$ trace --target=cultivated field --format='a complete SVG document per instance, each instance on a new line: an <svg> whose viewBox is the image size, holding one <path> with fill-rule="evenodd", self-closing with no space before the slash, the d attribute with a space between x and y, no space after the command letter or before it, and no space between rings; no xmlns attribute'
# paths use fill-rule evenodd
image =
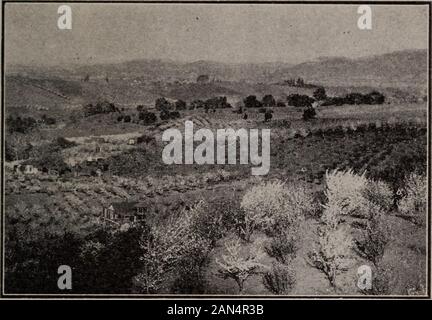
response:
<svg viewBox="0 0 432 320"><path fill-rule="evenodd" d="M116 267L125 269L124 259L137 265L120 276L87 285L78 285L75 292L106 292L171 293L283 295L381 294L404 295L425 293L426 216L425 203L426 139L426 103L391 103L379 105L350 105L318 107L316 120L306 121L302 119L303 110L290 106L280 108L274 107L271 121L265 122L263 113L250 108L239 114L233 109L218 109L208 112L203 109L182 111L179 118L142 126L134 116L129 123L118 122L116 113L95 115L73 119L62 117L56 124L38 127L33 137L36 148L28 159L14 160L15 165L29 163L42 152L58 153L69 169L63 172L26 174L13 172L12 161L6 170L6 213L12 230L30 229L37 233L40 226L55 224L46 231L66 244L64 237L69 232L76 232L77 252L76 269L82 282L93 274L81 259L85 255L114 260ZM168 127L183 130L185 120L193 121L196 130L200 128L271 128L271 168L268 176L252 177L249 165L165 165L160 157L164 146L160 136ZM113 203L133 201L146 203L146 226L107 225L101 218L102 211ZM51 292L55 287L21 282L17 277L29 267L15 261L9 284L20 283L13 290ZM371 266L373 287L363 290L358 287L358 268L363 265ZM105 252L102 248L111 248L115 245L135 245L134 258L127 253ZM21 219L34 211L40 219L26 226ZM53 141L64 136L72 145L59 149ZM110 240L94 233L100 228L110 234ZM75 228L61 227L66 215ZM47 160L45 165L59 168L58 160ZM144 240L148 232L154 235L151 246ZM11 233L9 243L16 248L21 247L13 241L16 234ZM45 243L40 250L58 250ZM91 268L97 272L100 262L94 261ZM143 143L128 142L145 136ZM98 158L99 163L89 162L88 158ZM131 106L122 113L134 113ZM119 281L127 281L120 288Z"/></svg>

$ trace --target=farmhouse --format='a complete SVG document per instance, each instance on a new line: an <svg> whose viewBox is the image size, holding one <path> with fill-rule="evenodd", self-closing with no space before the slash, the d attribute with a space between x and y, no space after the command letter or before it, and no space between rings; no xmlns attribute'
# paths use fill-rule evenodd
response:
<svg viewBox="0 0 432 320"><path fill-rule="evenodd" d="M131 222L138 222L145 218L146 209L149 205L145 203L123 201L125 202L118 202L112 203L107 207L103 207L102 215L102 219L119 224Z"/></svg>

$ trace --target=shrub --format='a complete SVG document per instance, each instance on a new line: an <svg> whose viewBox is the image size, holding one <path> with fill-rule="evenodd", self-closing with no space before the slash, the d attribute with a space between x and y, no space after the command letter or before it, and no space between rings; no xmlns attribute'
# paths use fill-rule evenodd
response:
<svg viewBox="0 0 432 320"><path fill-rule="evenodd" d="M260 108L262 107L262 103L258 100L257 100L256 96L252 95L245 97L244 101L243 101L246 108Z"/></svg>
<svg viewBox="0 0 432 320"><path fill-rule="evenodd" d="M278 100L276 104L276 107L286 107L286 105L284 101L280 100Z"/></svg>
<svg viewBox="0 0 432 320"><path fill-rule="evenodd" d="M310 107L306 109L305 109L302 116L304 121L308 121L314 119L316 116L316 112L314 108Z"/></svg>
<svg viewBox="0 0 432 320"><path fill-rule="evenodd" d="M154 123L157 121L157 117L153 112L149 112L144 110L144 111L139 112L139 117L138 115L139 120L142 120L144 125L149 125Z"/></svg>
<svg viewBox="0 0 432 320"><path fill-rule="evenodd" d="M194 261L196 257L195 253L191 253L191 254L184 258L179 261L176 268L176 278L173 282L170 289L170 293L189 294L202 294L206 293L206 288L208 284L206 279L201 270Z"/></svg>
<svg viewBox="0 0 432 320"><path fill-rule="evenodd" d="M227 102L227 98L224 96L220 96L222 97L215 97L208 99L204 102L204 106L206 109L210 109L214 110L216 109L231 108L231 105Z"/></svg>
<svg viewBox="0 0 432 320"><path fill-rule="evenodd" d="M180 118L181 115L180 114L178 111L173 111L169 113L169 117L172 119L175 119Z"/></svg>
<svg viewBox="0 0 432 320"><path fill-rule="evenodd" d="M8 116L6 119L6 126L9 133L17 132L22 133L27 133L29 132L36 127L37 123L35 119L31 117L25 117L25 118Z"/></svg>
<svg viewBox="0 0 432 320"><path fill-rule="evenodd" d="M363 216L362 208L364 207L367 202L366 198L364 196L364 191L366 188L368 181L364 173L360 175L354 174L352 170L342 171L335 170L330 172L326 171L326 189L325 194L328 200L327 206L329 206L338 211L340 215L356 215Z"/></svg>
<svg viewBox="0 0 432 320"><path fill-rule="evenodd" d="M139 137L138 137L136 141L138 145L139 144L143 143L147 144L151 143L155 141L154 137L144 134Z"/></svg>
<svg viewBox="0 0 432 320"><path fill-rule="evenodd" d="M389 231L382 219L382 212L375 213L368 221L366 229L363 236L360 240L355 240L356 247L356 251L363 257L367 259L372 262L376 267L380 261L384 254L386 246L389 240Z"/></svg>
<svg viewBox="0 0 432 320"><path fill-rule="evenodd" d="M365 97L363 94L354 92L355 93L350 93L346 95L344 99L346 104L352 104L350 105L357 104L355 105L361 104L365 102Z"/></svg>
<svg viewBox="0 0 432 320"><path fill-rule="evenodd" d="M369 104L383 104L385 100L385 96L381 93L377 91L373 91L365 95L364 99L364 103Z"/></svg>
<svg viewBox="0 0 432 320"><path fill-rule="evenodd" d="M325 89L322 87L320 87L316 89L313 94L314 99L318 101L325 100L327 98Z"/></svg>
<svg viewBox="0 0 432 320"><path fill-rule="evenodd" d="M237 283L240 294L243 293L244 287L244 282L252 275L257 273L262 268L266 268L266 266L258 262L262 257L263 255L259 248L255 247L252 252L242 252L240 242L238 238L225 242L225 247L227 254L222 254L222 262L216 258L216 263L220 266L219 271L220 276L225 279L229 278L233 279Z"/></svg>
<svg viewBox="0 0 432 320"><path fill-rule="evenodd" d="M187 106L186 107L186 102L182 100L177 100L175 103L175 110L181 111L182 110L186 110Z"/></svg>
<svg viewBox="0 0 432 320"><path fill-rule="evenodd" d="M272 117L272 113L271 110L266 110L264 115L265 119L265 123L266 122L272 119L273 115Z"/></svg>
<svg viewBox="0 0 432 320"><path fill-rule="evenodd" d="M336 276L342 271L346 270L348 259L347 259L351 246L352 239L345 229L340 227L336 229L330 226L323 226L318 229L318 239L317 248L308 254L311 265L324 273L332 287L336 288Z"/></svg>
<svg viewBox="0 0 432 320"><path fill-rule="evenodd" d="M275 258L279 263L287 264L293 259L294 259L298 250L298 229L293 227L286 228L282 228L270 241L269 245L265 246L265 250L267 254L271 257Z"/></svg>
<svg viewBox="0 0 432 320"><path fill-rule="evenodd" d="M403 191L404 189L406 177L413 172L423 174L426 170L427 151L425 147L426 143L426 135L423 135L419 138L408 141L404 141L394 145L391 151L384 160L380 162L377 166L370 168L369 176L373 178L382 180L388 183L394 192L395 193L399 190Z"/></svg>
<svg viewBox="0 0 432 320"><path fill-rule="evenodd" d="M185 257L195 252L196 261L202 261L202 254L209 250L209 242L195 234L194 229L195 220L199 212L199 208L195 207L190 210L184 210L177 216L173 216L163 224L154 225L151 230L151 237L148 237L142 241L141 245L143 253L142 259L144 266L142 271L135 279L135 285L142 291L149 293L158 291L161 287L169 274L175 270L178 263ZM201 255L196 255L199 251Z"/></svg>
<svg viewBox="0 0 432 320"><path fill-rule="evenodd" d="M376 91L372 91L371 93L365 94L355 92L347 94L343 97L329 97L325 98L325 100L322 105L325 106L333 105L340 106L346 104L354 105L365 104L370 104L368 105L377 104L383 104L385 100L385 96L383 94Z"/></svg>
<svg viewBox="0 0 432 320"><path fill-rule="evenodd" d="M270 230L274 225L275 221L279 221L283 220L285 224L290 224L294 222L306 212L311 209L313 202L310 196L302 186L287 186L278 180L273 182L267 182L253 187L244 194L240 205L244 212L244 219L242 222L242 233L247 242L254 230L259 229L266 231Z"/></svg>
<svg viewBox="0 0 432 320"><path fill-rule="evenodd" d="M237 217L241 216L241 209L236 201L229 199L223 199L211 204L201 201L197 205L200 210L196 217L194 226L196 234L209 240L212 246L212 247L216 246L216 242L228 234L228 232L235 227Z"/></svg>
<svg viewBox="0 0 432 320"><path fill-rule="evenodd" d="M288 105L296 107L310 107L315 100L312 98L306 95L294 94L292 94L287 97L287 99Z"/></svg>
<svg viewBox="0 0 432 320"><path fill-rule="evenodd" d="M164 111L168 111L174 109L174 105L171 103L166 99L162 97L160 98L158 98L155 102L155 106L156 110L163 112Z"/></svg>
<svg viewBox="0 0 432 320"><path fill-rule="evenodd" d="M63 174L71 171L70 167L65 163L63 157L60 152L54 152L50 153L46 153L42 154L39 158L29 160L23 163L24 164L28 164L33 165L38 168L43 168L52 170L56 170L58 173Z"/></svg>
<svg viewBox="0 0 432 320"><path fill-rule="evenodd" d="M262 103L264 107L274 107L276 105L276 101L274 97L270 94L271 95L265 95L262 100Z"/></svg>
<svg viewBox="0 0 432 320"><path fill-rule="evenodd" d="M403 216L409 219L417 224L424 225L426 218L427 194L427 181L425 176L414 173L411 173L407 178L405 182L405 188L398 193L405 194L405 195L400 201L398 207L399 213Z"/></svg>
<svg viewBox="0 0 432 320"><path fill-rule="evenodd" d="M189 106L189 110L197 109L199 108L203 108L204 106L204 101L200 100L195 100L191 102Z"/></svg>
<svg viewBox="0 0 432 320"><path fill-rule="evenodd" d="M296 282L294 270L289 266L277 262L272 264L272 269L266 272L263 276L263 283L267 290L268 290L274 294L280 295L289 294L292 290Z"/></svg>
<svg viewBox="0 0 432 320"><path fill-rule="evenodd" d="M8 210L4 217L7 227L4 234L5 248L5 270L5 285L3 289L10 293L54 293L58 290L57 283L57 273L52 271L62 264L72 265L80 270L81 266L78 259L78 252L83 239L98 227L96 221L84 215L70 214L62 210L50 212L40 205L29 206L23 202L17 202L12 210ZM78 289L74 286L73 290Z"/></svg>
<svg viewBox="0 0 432 320"><path fill-rule="evenodd" d="M368 179L366 187L364 191L364 195L368 201L377 205L386 212L390 211L392 209L394 201L393 196L393 192L386 182L381 181L369 180Z"/></svg>
<svg viewBox="0 0 432 320"><path fill-rule="evenodd" d="M98 102L94 105L92 104L88 104L83 107L84 115L86 116L90 116L98 114L103 114L110 113L118 111L118 110L114 104L107 101L101 101L103 102Z"/></svg>
<svg viewBox="0 0 432 320"><path fill-rule="evenodd" d="M324 106L328 106L332 105L341 106L345 104L345 99L342 97L327 97L322 103L321 105Z"/></svg>
<svg viewBox="0 0 432 320"><path fill-rule="evenodd" d="M159 116L161 120L166 121L164 120L169 120L170 118L170 112L168 111L162 110L164 111L161 111Z"/></svg>

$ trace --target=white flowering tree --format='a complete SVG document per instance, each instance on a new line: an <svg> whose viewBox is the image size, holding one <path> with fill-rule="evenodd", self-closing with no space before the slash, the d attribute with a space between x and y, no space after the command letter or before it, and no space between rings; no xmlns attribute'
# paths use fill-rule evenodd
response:
<svg viewBox="0 0 432 320"><path fill-rule="evenodd" d="M326 189L325 194L328 200L327 205L333 209L337 208L338 215L362 215L361 209L367 201L365 197L365 192L368 181L366 177L365 172L360 175L354 174L352 170L342 171L334 170L330 172L328 170L325 177L326 181Z"/></svg>
<svg viewBox="0 0 432 320"><path fill-rule="evenodd" d="M398 209L400 214L405 217L409 219L415 223L420 225L424 224L426 219L427 193L427 181L426 176L413 173L407 177L405 181L405 188L398 191L398 193L404 195L400 201L398 205Z"/></svg>
<svg viewBox="0 0 432 320"><path fill-rule="evenodd" d="M242 236L246 241L250 241L250 237L254 230L271 231L272 228L279 226L285 228L298 221L298 219L303 217L306 212L311 211L314 203L312 197L303 186L287 186L284 182L278 181L273 181L257 185L248 190L243 197L241 203L241 208L244 212L244 222L240 224Z"/></svg>
<svg viewBox="0 0 432 320"><path fill-rule="evenodd" d="M393 207L394 201L394 195L392 190L388 184L382 181L378 180L368 180L365 192L364 191L365 196L370 202L375 204L379 206L382 211L386 212L390 211Z"/></svg>
<svg viewBox="0 0 432 320"><path fill-rule="evenodd" d="M135 283L141 291L150 293L159 291L169 273L175 270L176 264L184 257L191 253L196 252L204 253L210 250L210 241L196 234L194 227L195 221L203 205L199 203L190 210L183 210L178 217L171 218L164 224L160 224L152 227L150 236L142 240L141 245L143 252L142 261L144 265L143 272L135 278Z"/></svg>
<svg viewBox="0 0 432 320"><path fill-rule="evenodd" d="M321 219L322 224L318 229L318 240L315 248L309 254L309 261L314 267L323 272L329 281L331 286L336 288L336 276L348 266L348 259L352 246L352 239L346 226L341 225L341 218L344 216L362 212L364 207L368 202L364 196L364 192L367 181L365 175L356 175L350 170L343 172L335 170L331 172L326 172L326 187L325 194L327 198L327 203L323 205L324 209Z"/></svg>
<svg viewBox="0 0 432 320"><path fill-rule="evenodd" d="M236 238L225 243L226 254L222 254L221 261L216 257L216 262L219 266L219 274L224 278L231 278L237 283L240 294L243 293L245 281L252 275L267 267L259 262L263 255L260 246L254 246L254 250L250 252L245 252L246 250L241 245L240 239Z"/></svg>
<svg viewBox="0 0 432 320"><path fill-rule="evenodd" d="M318 241L317 246L313 251L309 253L309 258L312 265L324 273L332 287L336 288L336 276L348 267L348 257L350 252L352 240L349 234L345 229L340 227L335 229L329 226L324 226L318 229Z"/></svg>

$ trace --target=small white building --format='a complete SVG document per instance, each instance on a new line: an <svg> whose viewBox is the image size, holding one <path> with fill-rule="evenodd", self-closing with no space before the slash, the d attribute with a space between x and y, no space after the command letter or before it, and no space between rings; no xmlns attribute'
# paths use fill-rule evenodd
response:
<svg viewBox="0 0 432 320"><path fill-rule="evenodd" d="M25 165L24 170L24 174L37 174L39 172L38 168L35 167L31 165Z"/></svg>

